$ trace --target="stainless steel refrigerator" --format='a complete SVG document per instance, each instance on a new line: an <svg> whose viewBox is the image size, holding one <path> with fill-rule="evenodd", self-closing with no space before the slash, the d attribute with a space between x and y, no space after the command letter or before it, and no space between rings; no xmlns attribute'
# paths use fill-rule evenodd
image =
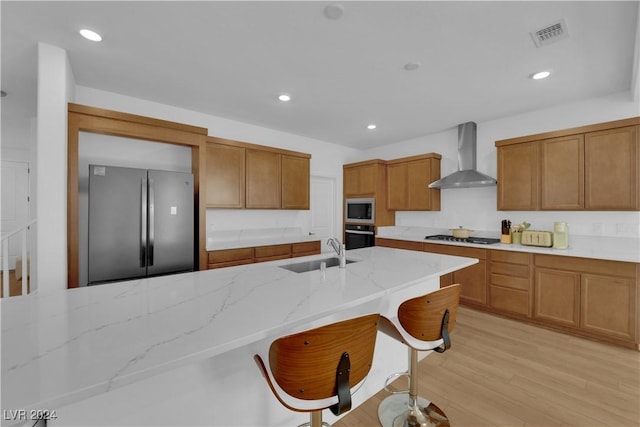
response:
<svg viewBox="0 0 640 427"><path fill-rule="evenodd" d="M192 271L194 267L194 202L193 175L185 173L95 165L89 165L88 285L179 272Z"/></svg>

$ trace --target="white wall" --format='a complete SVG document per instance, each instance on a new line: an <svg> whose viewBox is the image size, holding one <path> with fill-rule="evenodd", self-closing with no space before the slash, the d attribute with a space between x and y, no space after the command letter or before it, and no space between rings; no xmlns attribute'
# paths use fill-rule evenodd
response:
<svg viewBox="0 0 640 427"><path fill-rule="evenodd" d="M73 99L75 86L72 70L65 50L43 43L38 43L38 71L37 140L36 179L38 195L37 214L38 215L36 257L31 259L35 266L35 281L40 291L66 288L67 280L67 237L66 233L67 179L66 167L67 163L67 103Z"/></svg>
<svg viewBox="0 0 640 427"><path fill-rule="evenodd" d="M86 87L77 86L76 102L82 104L136 114L208 128L210 136L225 138L308 153L312 155L310 170L312 176L328 177L336 179L338 191L336 195L335 206L341 206L342 194L342 165L348 158L356 155L357 150L348 148L327 142L205 114ZM306 233L310 223L310 211L255 210L210 209L207 212L207 230L268 229L291 228L300 228ZM335 224L341 224L342 218L341 210ZM334 230L337 235L339 230Z"/></svg>
<svg viewBox="0 0 640 427"><path fill-rule="evenodd" d="M461 225L476 230L498 231L501 219L509 219L515 224L526 220L531 223L533 229L552 230L554 221L565 221L569 223L571 233L583 235L640 236L640 212L519 212L497 211L496 187L441 190L441 212L396 212L396 225L401 226L448 228ZM640 115L640 106L633 100L630 91L563 105L478 123L477 169L496 178L497 160L495 141L505 139L632 117ZM445 176L457 170L457 127L443 132L360 152L352 161L374 158L390 159L430 152L442 153L441 174Z"/></svg>

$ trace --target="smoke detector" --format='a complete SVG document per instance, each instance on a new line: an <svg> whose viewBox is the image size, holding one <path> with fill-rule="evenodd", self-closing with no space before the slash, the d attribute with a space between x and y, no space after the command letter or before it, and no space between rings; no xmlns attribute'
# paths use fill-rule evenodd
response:
<svg viewBox="0 0 640 427"><path fill-rule="evenodd" d="M559 21L540 29L530 33L536 47L540 47L548 45L569 37L569 35L566 23L564 19L560 19Z"/></svg>

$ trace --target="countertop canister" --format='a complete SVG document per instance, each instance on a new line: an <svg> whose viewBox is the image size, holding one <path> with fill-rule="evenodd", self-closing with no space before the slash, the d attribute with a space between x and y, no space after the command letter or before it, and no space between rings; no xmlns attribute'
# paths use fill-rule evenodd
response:
<svg viewBox="0 0 640 427"><path fill-rule="evenodd" d="M553 248L558 249L568 249L568 224L565 222L554 222L553 243Z"/></svg>

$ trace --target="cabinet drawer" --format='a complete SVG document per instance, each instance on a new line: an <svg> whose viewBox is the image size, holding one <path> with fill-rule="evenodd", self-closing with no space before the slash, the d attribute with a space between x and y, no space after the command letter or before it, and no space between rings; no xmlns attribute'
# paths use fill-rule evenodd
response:
<svg viewBox="0 0 640 427"><path fill-rule="evenodd" d="M242 265L250 264L254 263L252 259L243 259L245 260L240 260L224 262L214 263L209 263L208 265L208 269L213 269L227 267Z"/></svg>
<svg viewBox="0 0 640 427"><path fill-rule="evenodd" d="M514 264L518 264L529 265L530 261L530 254L523 252L516 252L497 250L493 250L490 252L491 256L491 260L494 261Z"/></svg>
<svg viewBox="0 0 640 427"><path fill-rule="evenodd" d="M530 314L529 294L527 291L491 286L490 289L490 305L494 308L505 311L529 316Z"/></svg>
<svg viewBox="0 0 640 427"><path fill-rule="evenodd" d="M490 277L490 281L491 285L495 285L504 287L523 290L528 291L530 288L530 282L529 278L515 277L507 275L496 274L492 271Z"/></svg>
<svg viewBox="0 0 640 427"><path fill-rule="evenodd" d="M545 255L535 255L535 266L563 270L570 270L585 273L592 273L635 278L637 265L635 263L627 262L580 258L563 256Z"/></svg>
<svg viewBox="0 0 640 427"><path fill-rule="evenodd" d="M384 238L376 238L376 246L389 247L389 248L404 249L418 251L423 251L423 242L400 240Z"/></svg>
<svg viewBox="0 0 640 427"><path fill-rule="evenodd" d="M483 260L486 259L486 250L484 249L467 247L446 245L428 243L424 243L423 246L425 252L466 257L475 258Z"/></svg>
<svg viewBox="0 0 640 427"><path fill-rule="evenodd" d="M283 259L279 257L287 258L291 255L291 244L283 244L281 245L275 245L255 247L254 250L254 257L257 259L269 258L270 259Z"/></svg>
<svg viewBox="0 0 640 427"><path fill-rule="evenodd" d="M252 248L237 248L239 249L234 249L211 251L208 252L208 264L221 263L232 262L246 260L251 262L253 256L253 252Z"/></svg>
<svg viewBox="0 0 640 427"><path fill-rule="evenodd" d="M320 241L314 241L310 242L306 242L294 243L291 246L291 252L293 257L297 257L301 256L319 254L321 250L321 245Z"/></svg>
<svg viewBox="0 0 640 427"><path fill-rule="evenodd" d="M520 265L504 263L491 262L491 274L497 274L511 276L520 278L524 278L528 279L530 275L530 267L527 265Z"/></svg>

